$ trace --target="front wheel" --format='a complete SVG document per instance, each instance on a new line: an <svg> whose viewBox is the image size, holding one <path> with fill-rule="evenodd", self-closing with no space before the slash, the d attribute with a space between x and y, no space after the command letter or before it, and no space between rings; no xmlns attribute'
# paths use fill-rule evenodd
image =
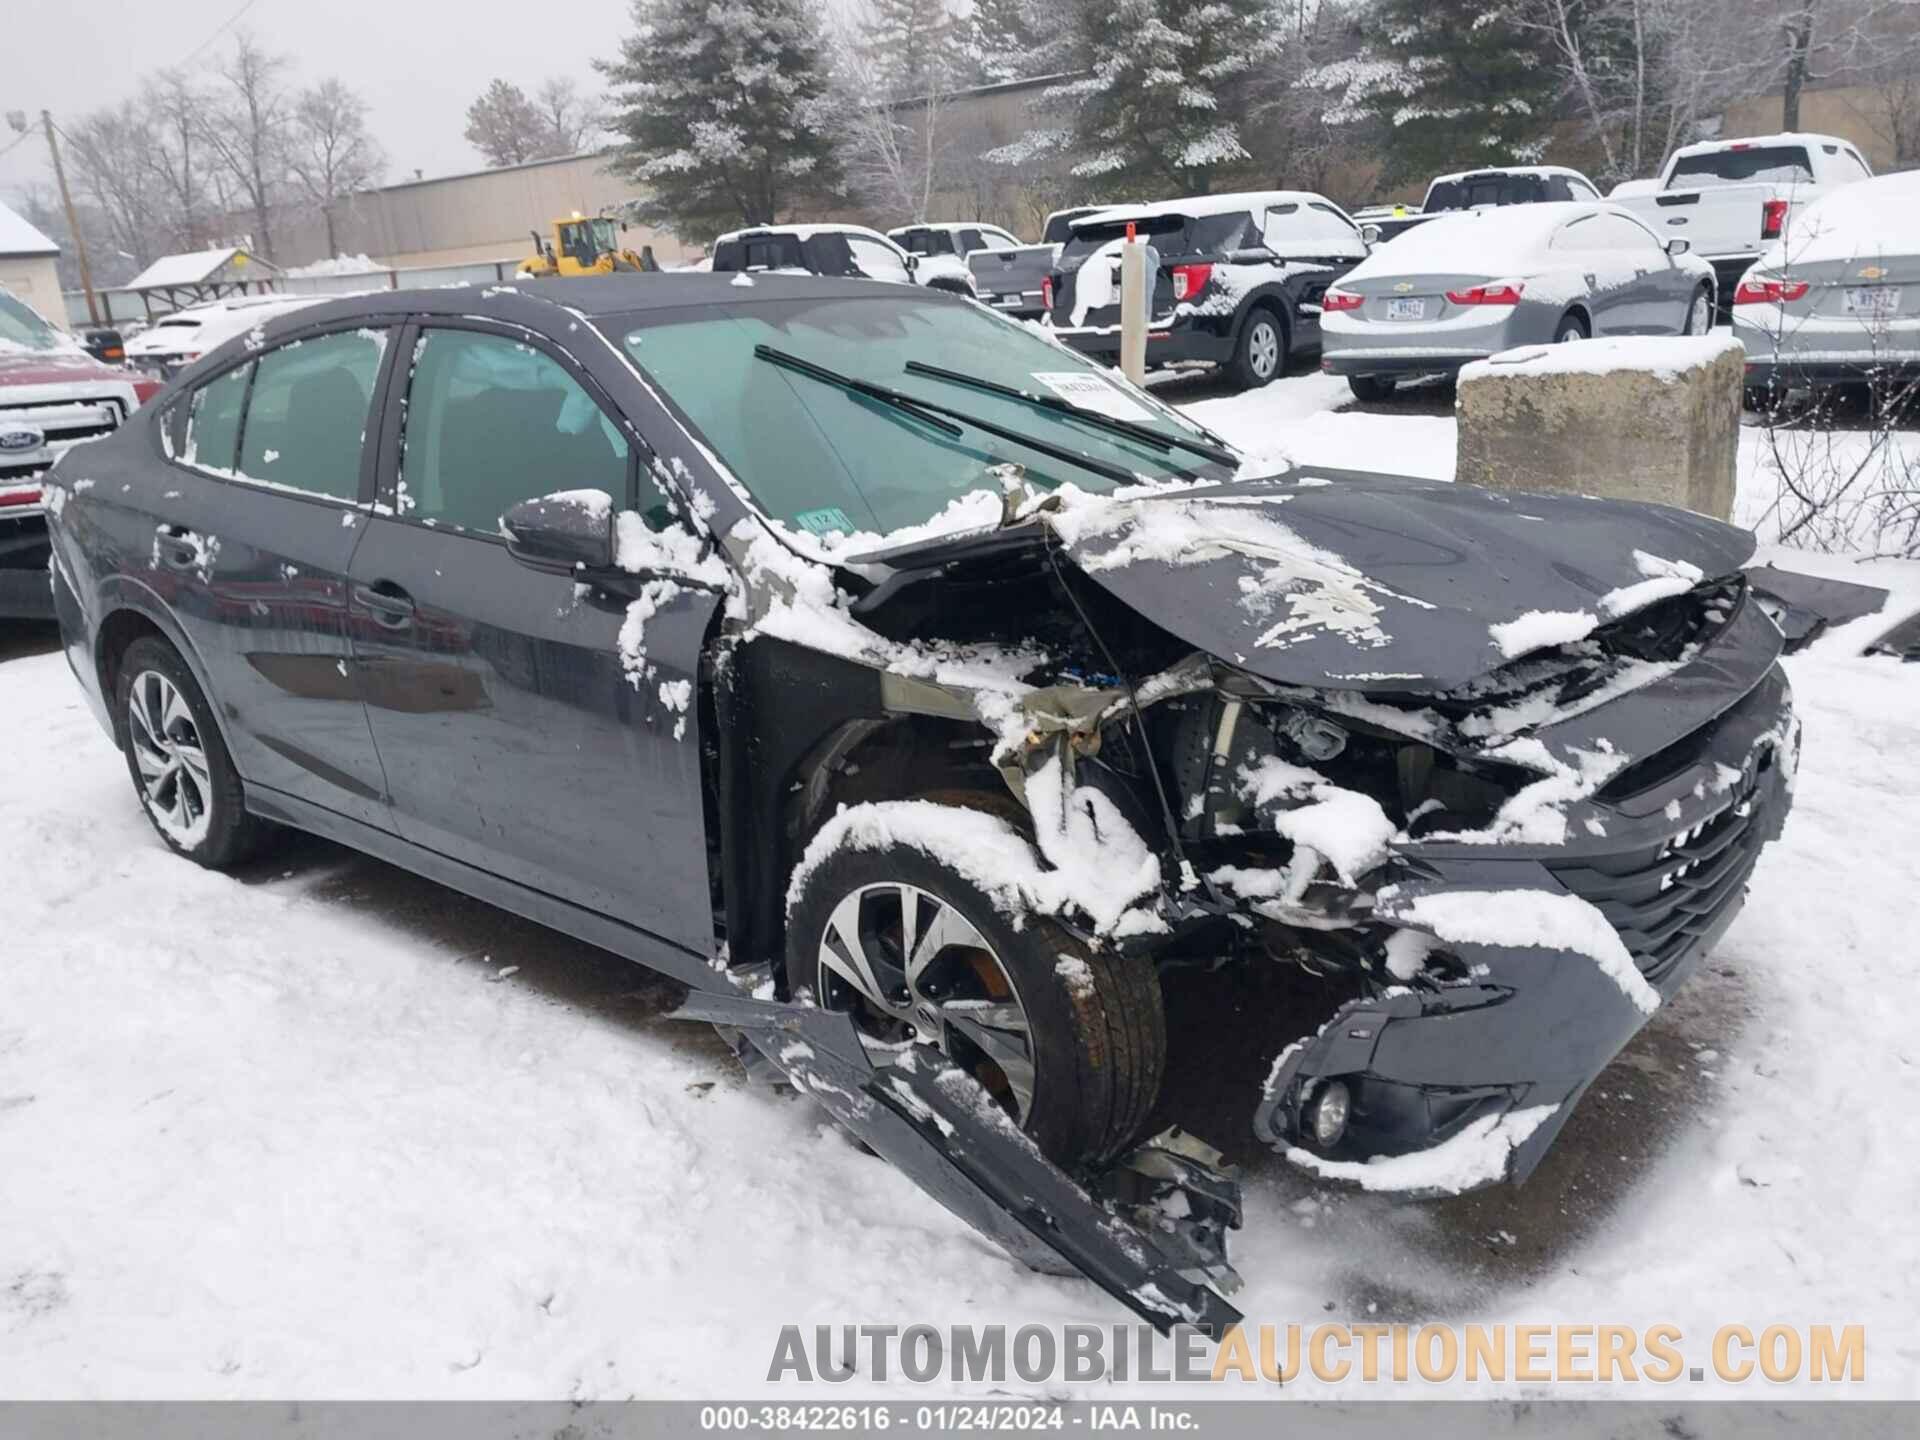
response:
<svg viewBox="0 0 1920 1440"><path fill-rule="evenodd" d="M1695 290L1689 304L1683 333L1688 336L1705 336L1711 328L1713 316L1713 303L1709 287L1702 285Z"/></svg>
<svg viewBox="0 0 1920 1440"><path fill-rule="evenodd" d="M136 794L151 824L170 849L211 869L226 869L254 855L266 836L267 826L245 810L242 783L213 720L211 707L179 654L163 640L147 636L131 644L120 661L116 693L124 753Z"/></svg>
<svg viewBox="0 0 1920 1440"><path fill-rule="evenodd" d="M1111 1157L1136 1137L1156 1101L1165 1058L1165 1026L1157 974L1147 958L1088 945L1048 915L1010 912L954 866L906 840L892 839L868 849L844 845L803 870L790 896L786 970L792 994L848 1014L877 1065L919 1044L935 1048L974 1077L1050 1158L1066 1168ZM1003 821L993 821L1005 834L995 844L1026 849L1027 841ZM879 813L895 807L884 802L854 809Z"/></svg>
<svg viewBox="0 0 1920 1440"><path fill-rule="evenodd" d="M1260 388L1274 380L1285 368L1288 346L1284 324L1274 311L1264 307L1254 311L1242 327L1231 365L1233 377L1242 388Z"/></svg>

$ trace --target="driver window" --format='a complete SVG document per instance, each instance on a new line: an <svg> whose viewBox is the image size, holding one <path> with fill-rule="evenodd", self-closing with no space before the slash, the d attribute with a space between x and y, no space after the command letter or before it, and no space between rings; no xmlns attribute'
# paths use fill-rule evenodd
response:
<svg viewBox="0 0 1920 1440"><path fill-rule="evenodd" d="M500 335L452 329L428 329L416 342L405 423L396 509L404 518L488 537L499 533L500 517L516 503L562 490L599 489L621 506L626 501L629 447L610 418L556 360L527 344Z"/></svg>

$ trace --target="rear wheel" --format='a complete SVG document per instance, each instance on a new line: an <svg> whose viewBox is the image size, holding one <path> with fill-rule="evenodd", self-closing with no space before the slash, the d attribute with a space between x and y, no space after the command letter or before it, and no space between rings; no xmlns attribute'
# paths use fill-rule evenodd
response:
<svg viewBox="0 0 1920 1440"><path fill-rule="evenodd" d="M1285 368L1288 346L1284 323L1275 311L1264 306L1253 311L1242 326L1231 366L1233 377L1242 388L1259 388L1273 381Z"/></svg>
<svg viewBox="0 0 1920 1440"><path fill-rule="evenodd" d="M1052 1160L1069 1167L1118 1154L1138 1134L1157 1098L1167 1045L1157 973L1145 957L1090 947L1048 915L1004 913L978 886L936 857L910 844L896 843L872 850L841 849L807 872L789 913L787 966L791 992L849 1015L877 1065L921 1044L938 1050L975 1078ZM1009 828L1009 845L1026 842Z"/></svg>
<svg viewBox="0 0 1920 1440"><path fill-rule="evenodd" d="M1349 387L1356 400L1365 403L1382 403L1392 399L1396 390L1396 381L1389 376L1369 375L1349 375L1348 380Z"/></svg>
<svg viewBox="0 0 1920 1440"><path fill-rule="evenodd" d="M257 853L268 832L266 824L245 810L242 785L198 683L171 645L155 637L142 637L129 646L118 665L117 712L130 777L147 818L170 849L211 869L226 869Z"/></svg>
<svg viewBox="0 0 1920 1440"><path fill-rule="evenodd" d="M1568 343L1590 339L1590 331L1586 320L1576 312L1568 312L1560 321L1555 333L1555 343Z"/></svg>

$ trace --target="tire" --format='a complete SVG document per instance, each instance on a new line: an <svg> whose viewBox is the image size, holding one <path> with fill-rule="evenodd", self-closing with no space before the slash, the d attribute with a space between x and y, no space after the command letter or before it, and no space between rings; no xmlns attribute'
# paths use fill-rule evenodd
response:
<svg viewBox="0 0 1920 1440"><path fill-rule="evenodd" d="M1688 336L1704 336L1711 330L1714 318L1714 303L1710 287L1703 284L1696 288L1690 299L1682 333Z"/></svg>
<svg viewBox="0 0 1920 1440"><path fill-rule="evenodd" d="M1591 331L1585 319L1576 312L1568 312L1560 321L1556 329L1554 340L1555 344L1591 339Z"/></svg>
<svg viewBox="0 0 1920 1440"><path fill-rule="evenodd" d="M1392 377L1377 375L1351 375L1347 377L1349 387L1356 400L1365 403L1384 403L1392 400L1398 384Z"/></svg>
<svg viewBox="0 0 1920 1440"><path fill-rule="evenodd" d="M1275 310L1263 305L1252 310L1241 327L1230 366L1233 379L1242 389L1263 388L1284 372L1288 358L1288 342L1286 324Z"/></svg>
<svg viewBox="0 0 1920 1440"><path fill-rule="evenodd" d="M157 833L169 849L210 869L226 870L258 854L269 832L267 824L245 811L243 786L201 688L175 649L163 640L149 636L135 640L121 657L115 691L115 721L136 798Z"/></svg>
<svg viewBox="0 0 1920 1440"><path fill-rule="evenodd" d="M1144 1125L1157 1099L1167 1048L1158 973L1146 957L1089 947L1048 915L1022 914L1018 927L972 882L921 849L898 843L876 850L838 849L807 874L788 918L787 973L791 992L829 1008L850 1010L877 1063L909 1043L932 1044L926 1032L871 1003L866 988L821 959L831 932L842 966L847 966L844 931L856 928L869 975L893 993L895 1011L943 1010L955 1000L983 1001L1024 1015L1031 1068L1028 1097L1018 1095L1015 1065L1006 1068L950 1023L935 1019L939 1049L976 1076L1052 1160L1068 1169L1123 1153ZM926 955L914 989L899 984L900 915L909 898L915 907L917 934L958 940Z"/></svg>

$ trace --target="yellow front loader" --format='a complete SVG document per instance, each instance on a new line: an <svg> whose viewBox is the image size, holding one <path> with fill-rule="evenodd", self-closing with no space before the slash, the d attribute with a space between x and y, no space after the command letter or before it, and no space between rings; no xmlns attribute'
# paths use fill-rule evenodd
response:
<svg viewBox="0 0 1920 1440"><path fill-rule="evenodd" d="M638 255L622 246L618 237L626 226L609 215L587 218L576 211L571 217L551 222L552 239L544 240L538 232L531 232L536 253L521 263L516 273L520 278L569 277L610 274L619 271L657 271L661 268L647 245Z"/></svg>

